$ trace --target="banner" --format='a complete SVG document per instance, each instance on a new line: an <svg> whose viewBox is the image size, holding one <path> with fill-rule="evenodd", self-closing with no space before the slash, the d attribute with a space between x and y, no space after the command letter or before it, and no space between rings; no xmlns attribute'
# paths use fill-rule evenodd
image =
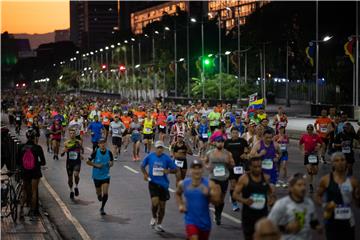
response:
<svg viewBox="0 0 360 240"><path fill-rule="evenodd" d="M315 47L313 42L310 42L308 47L305 50L307 58L308 58L311 65L312 66L314 66L314 61L315 51Z"/></svg>
<svg viewBox="0 0 360 240"><path fill-rule="evenodd" d="M345 55L349 56L350 59L353 64L355 63L354 55L354 51L355 37L350 37L348 42L346 42L344 46L345 54Z"/></svg>

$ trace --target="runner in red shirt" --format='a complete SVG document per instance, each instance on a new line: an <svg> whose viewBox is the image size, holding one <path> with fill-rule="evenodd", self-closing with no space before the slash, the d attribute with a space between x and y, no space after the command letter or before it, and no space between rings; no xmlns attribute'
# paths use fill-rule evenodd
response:
<svg viewBox="0 0 360 240"><path fill-rule="evenodd" d="M129 116L127 111L125 111L123 116L120 118L124 125L125 125L126 129L124 133L123 132L124 142L124 152L126 152L130 141L130 125L132 121L132 118Z"/></svg>
<svg viewBox="0 0 360 240"><path fill-rule="evenodd" d="M164 141L165 141L166 132L167 118L166 112L164 109L162 112L161 110L157 117L156 124L158 128L159 136L159 140Z"/></svg>
<svg viewBox="0 0 360 240"><path fill-rule="evenodd" d="M333 130L332 121L327 115L327 110L323 109L321 112L321 116L317 118L314 125L317 133L324 143L323 147L321 150L321 161L325 164L326 164L325 155L329 142L329 133Z"/></svg>

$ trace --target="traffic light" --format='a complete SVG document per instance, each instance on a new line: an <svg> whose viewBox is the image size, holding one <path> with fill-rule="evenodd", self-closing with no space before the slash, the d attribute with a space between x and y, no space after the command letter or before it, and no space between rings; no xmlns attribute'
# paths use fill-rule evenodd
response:
<svg viewBox="0 0 360 240"><path fill-rule="evenodd" d="M106 70L107 69L107 65L106 64L102 64L101 67L102 70Z"/></svg>
<svg viewBox="0 0 360 240"><path fill-rule="evenodd" d="M119 70L122 74L123 73L126 71L126 68L124 64L120 64L119 66Z"/></svg>

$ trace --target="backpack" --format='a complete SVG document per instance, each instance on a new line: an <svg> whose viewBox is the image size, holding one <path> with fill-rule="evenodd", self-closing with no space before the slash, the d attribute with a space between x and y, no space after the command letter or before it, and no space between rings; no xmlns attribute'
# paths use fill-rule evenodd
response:
<svg viewBox="0 0 360 240"><path fill-rule="evenodd" d="M24 151L24 153L22 159L22 165L25 170L33 170L35 167L36 162L35 157L34 155L31 147L26 147Z"/></svg>

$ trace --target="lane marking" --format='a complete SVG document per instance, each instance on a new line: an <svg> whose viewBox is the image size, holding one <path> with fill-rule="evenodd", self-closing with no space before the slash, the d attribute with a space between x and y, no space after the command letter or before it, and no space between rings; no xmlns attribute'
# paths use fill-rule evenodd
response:
<svg viewBox="0 0 360 240"><path fill-rule="evenodd" d="M92 152L94 150L92 148L88 147L86 147L86 149Z"/></svg>
<svg viewBox="0 0 360 240"><path fill-rule="evenodd" d="M238 219L224 212L223 211L222 216L238 224L241 224L242 223L241 220ZM212 208L208 208L213 212L215 212L215 209L211 207Z"/></svg>
<svg viewBox="0 0 360 240"><path fill-rule="evenodd" d="M124 169L125 168L134 173L137 174L140 172L126 165L124 165Z"/></svg>
<svg viewBox="0 0 360 240"><path fill-rule="evenodd" d="M175 190L171 189L173 188L168 188L169 191L173 193L175 193Z"/></svg>
<svg viewBox="0 0 360 240"><path fill-rule="evenodd" d="M82 238L82 239L87 240L91 240L90 236L88 234L77 219L72 215L70 211L67 207L65 203L61 200L59 196L55 191L50 185L44 176L41 179L41 181L47 189L58 204L60 208L64 214L74 226Z"/></svg>

